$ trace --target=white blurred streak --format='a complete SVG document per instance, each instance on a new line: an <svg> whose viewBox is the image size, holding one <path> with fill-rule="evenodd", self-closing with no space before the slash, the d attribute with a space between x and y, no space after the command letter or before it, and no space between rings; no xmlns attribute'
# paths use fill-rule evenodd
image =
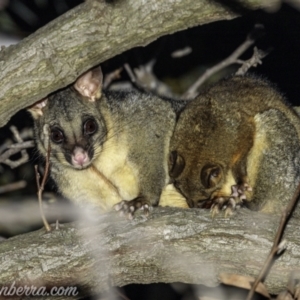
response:
<svg viewBox="0 0 300 300"><path fill-rule="evenodd" d="M171 53L171 57L174 58L178 58L188 55L192 52L192 48L188 46L184 47L186 48L180 49L179 49Z"/></svg>
<svg viewBox="0 0 300 300"><path fill-rule="evenodd" d="M97 239L93 238L94 237L99 236L99 231L105 232L104 236L109 240L113 239L119 230L112 225L119 223L117 222L121 218L116 214L103 214L98 210L91 206L86 205L85 207L81 207L79 217L78 215L79 222L75 223L83 234L79 237L82 239L78 242L82 245L88 245L88 250L93 257L97 261L103 261L103 256L107 258L104 260L106 263L100 265L100 264L90 270L95 278L99 278L103 282L107 282L107 291L104 295L104 299L114 300L118 299L115 287L113 282L111 282L110 274L112 273L111 268L111 263L110 258L113 252L118 250L119 246L118 242L114 244L112 242L112 248L108 252L106 247L102 248L99 244L96 243ZM84 281L84 277L80 280ZM116 222L113 222L115 218ZM107 243L104 240L103 243ZM96 299L101 299L97 297Z"/></svg>
<svg viewBox="0 0 300 300"><path fill-rule="evenodd" d="M42 221L39 210L38 202L37 198L32 197L28 198L24 197L18 201L15 199L5 199L3 196L0 202L0 233L4 233L8 235L13 235L28 231L31 227L43 227ZM73 221L78 217L78 209L70 203L63 201L53 201L50 197L50 200L44 201L43 204L46 216L49 221L53 223L57 220L60 222Z"/></svg>
<svg viewBox="0 0 300 300"><path fill-rule="evenodd" d="M8 46L13 44L17 44L20 40L19 38L3 34L4 33L0 33L0 47L3 46L7 47Z"/></svg>

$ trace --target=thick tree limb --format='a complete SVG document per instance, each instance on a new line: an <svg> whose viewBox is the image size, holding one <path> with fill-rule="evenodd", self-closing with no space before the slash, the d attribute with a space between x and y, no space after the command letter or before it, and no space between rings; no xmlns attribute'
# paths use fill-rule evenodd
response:
<svg viewBox="0 0 300 300"><path fill-rule="evenodd" d="M175 282L200 283L211 286L218 285L218 275L222 272L256 276L271 247L280 218L261 214L242 209L232 218L221 218L211 219L209 212L195 209L156 208L147 220L141 216L132 221L125 220L113 213L101 216L97 223L88 225L86 220L84 227L75 228L74 223L63 225L61 229L46 234L44 229L15 237L0 243L0 281L2 285L9 285L14 281L20 285L67 286L80 286L83 293L97 293L105 290L112 286L121 286L132 283ZM287 250L273 265L266 282L269 292L277 293L285 287L290 272L300 266L300 236L297 221L292 219L286 230Z"/></svg>
<svg viewBox="0 0 300 300"><path fill-rule="evenodd" d="M194 26L219 20L235 18L237 15L217 2L209 0L196 1L192 0L160 0L138 1L134 0L116 1L110 5L101 0L86 2L53 21L16 45L4 49L0 54L0 127L6 124L12 115L21 109L41 99L50 93L71 83L82 73L88 69L130 48L146 45L161 36ZM240 1L254 10L268 5L268 1L250 0Z"/></svg>

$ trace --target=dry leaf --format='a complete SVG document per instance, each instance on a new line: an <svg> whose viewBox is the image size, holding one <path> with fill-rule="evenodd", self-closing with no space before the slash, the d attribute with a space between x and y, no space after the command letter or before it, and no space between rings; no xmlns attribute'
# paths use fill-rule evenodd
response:
<svg viewBox="0 0 300 300"><path fill-rule="evenodd" d="M250 290L251 289L251 285L255 280L255 278L248 276L244 276L235 274L221 273L219 276L220 281L224 284L233 286L241 288ZM260 294L269 299L271 299L271 297L268 292L267 289L264 284L260 282L257 287L255 291Z"/></svg>

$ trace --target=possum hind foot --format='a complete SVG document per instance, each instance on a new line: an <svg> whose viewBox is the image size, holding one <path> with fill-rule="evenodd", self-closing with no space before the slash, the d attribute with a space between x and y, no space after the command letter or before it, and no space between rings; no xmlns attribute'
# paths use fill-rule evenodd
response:
<svg viewBox="0 0 300 300"><path fill-rule="evenodd" d="M248 191L252 191L252 189L247 183L243 183L243 184L232 185L231 188L232 194L228 197L217 197L213 199L213 203L211 207L211 212L213 217L221 211L219 210L225 210L225 217L228 216L232 215L234 211L242 206L244 201L248 199L247 198L245 192Z"/></svg>
<svg viewBox="0 0 300 300"><path fill-rule="evenodd" d="M120 202L114 206L114 209L119 212L120 216L125 216L129 219L132 220L135 212L139 210L143 211L144 215L148 216L150 211L152 207L149 203L150 202L143 197L138 197L130 201L124 200Z"/></svg>

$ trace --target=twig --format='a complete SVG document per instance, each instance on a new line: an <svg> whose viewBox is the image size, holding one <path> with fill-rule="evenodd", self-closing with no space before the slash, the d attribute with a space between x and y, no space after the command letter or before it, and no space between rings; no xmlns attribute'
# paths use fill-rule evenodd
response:
<svg viewBox="0 0 300 300"><path fill-rule="evenodd" d="M260 50L256 47L254 47L254 51L252 57L249 59L244 61L240 60L237 60L237 62L242 64L242 65L235 74L236 75L238 76L245 75L250 68L253 67L257 67L258 64L262 64L262 63L261 59L268 55L269 52L267 52Z"/></svg>
<svg viewBox="0 0 300 300"><path fill-rule="evenodd" d="M13 169L25 163L29 160L29 156L26 150L25 149L34 147L34 141L30 140L25 142L22 140L25 138L32 137L32 131L27 129L23 130L20 134L18 131L16 127L11 125L10 130L12 131L14 138L17 142L18 143L14 143L10 140L7 140L0 148L0 163L6 164L7 165ZM21 157L19 159L15 160L11 160L10 157L15 154L19 153L20 152L21 153Z"/></svg>
<svg viewBox="0 0 300 300"><path fill-rule="evenodd" d="M34 142L35 141L32 140L28 141L12 144L9 146L7 147L10 149L24 149L34 147Z"/></svg>
<svg viewBox="0 0 300 300"><path fill-rule="evenodd" d="M0 194L3 193L4 193L20 189L26 187L27 183L25 180L23 180L16 182L12 183L2 186L0 186Z"/></svg>
<svg viewBox="0 0 300 300"><path fill-rule="evenodd" d="M127 62L126 64L125 62L124 67L127 72L129 76L131 81L134 83L136 82L136 78L129 64Z"/></svg>
<svg viewBox="0 0 300 300"><path fill-rule="evenodd" d="M34 147L34 141L27 141L25 142L17 143L10 145L8 145L6 146L7 150L3 153L0 156L0 163L4 163L10 166L10 164L15 164L18 162L16 161L12 161L8 158L11 156L19 152L20 152L20 150Z"/></svg>
<svg viewBox="0 0 300 300"><path fill-rule="evenodd" d="M211 68L207 69L201 77L182 95L182 99L187 100L193 99L197 96L199 87L210 77L217 72L228 66L232 64L244 64L245 62L241 60L237 59L255 42L255 40L257 37L257 32L253 32L248 35L246 39L232 54L222 61ZM255 29L254 30L258 31L262 29L262 25L257 25Z"/></svg>
<svg viewBox="0 0 300 300"><path fill-rule="evenodd" d="M55 230L59 230L59 221L57 218L55 225Z"/></svg>
<svg viewBox="0 0 300 300"><path fill-rule="evenodd" d="M146 91L151 92L157 95L164 97L181 100L178 95L174 94L167 85L158 79L153 72L153 67L156 61L153 59L146 64L138 67L140 68L135 68L133 72L131 68L128 63L123 65L128 74L132 82L136 84L140 88Z"/></svg>
<svg viewBox="0 0 300 300"><path fill-rule="evenodd" d="M122 67L119 68L110 73L105 75L104 81L103 84L103 88L106 89L111 83L113 81L120 78L120 74L123 69Z"/></svg>
<svg viewBox="0 0 300 300"><path fill-rule="evenodd" d="M279 244L289 217L292 211L296 204L300 194L300 182L292 198L288 204L286 208L282 213L280 224L277 231L271 250L258 276L253 284L251 289L248 294L246 300L251 300L254 294L254 292L257 286L262 280L265 276L268 269L269 269L270 265L276 254L277 252L281 250L280 248L280 244Z"/></svg>
<svg viewBox="0 0 300 300"><path fill-rule="evenodd" d="M14 136L17 142L23 142L23 139L21 138L19 133L16 127L15 126L11 126L10 129Z"/></svg>
<svg viewBox="0 0 300 300"><path fill-rule="evenodd" d="M141 87L149 91L154 90L155 90L157 86L161 83L154 74L153 72L153 68L156 62L156 59L153 59L144 65L140 65L138 68L134 68L134 73L136 77L136 83Z"/></svg>
<svg viewBox="0 0 300 300"><path fill-rule="evenodd" d="M20 137L24 140L28 139L32 140L33 136L33 132L32 128L24 128L19 134ZM3 152L13 144L13 141L11 139L7 139L1 146L0 144L0 153L2 153Z"/></svg>
<svg viewBox="0 0 300 300"><path fill-rule="evenodd" d="M197 91L200 86L211 76L215 73L228 66L237 62L238 57L246 51L254 42L255 41L247 38L231 55L222 61L211 68L207 69L201 77L184 93L182 97L187 100L189 99L193 99L198 93Z"/></svg>
<svg viewBox="0 0 300 300"><path fill-rule="evenodd" d="M42 195L49 172L50 164L50 159L49 161L50 155L51 147L50 147L48 131L48 127L45 125L43 129L45 136L44 144L45 144L47 151L46 155L45 168L44 174L43 176L41 184L40 181L40 175L38 171L38 167L37 165L33 166L35 167L36 180L38 191L37 193L38 197L40 212L43 222L47 232L51 232L51 227L47 221L44 213L42 199Z"/></svg>

